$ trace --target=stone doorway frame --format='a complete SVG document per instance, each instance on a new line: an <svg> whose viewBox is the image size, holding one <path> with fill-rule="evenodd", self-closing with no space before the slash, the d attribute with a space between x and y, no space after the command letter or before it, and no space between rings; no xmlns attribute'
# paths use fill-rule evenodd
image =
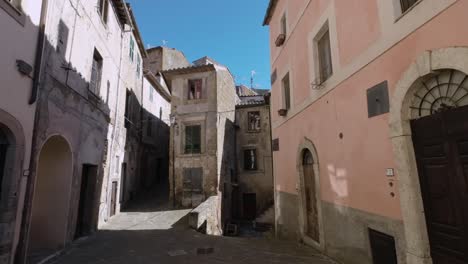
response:
<svg viewBox="0 0 468 264"><path fill-rule="evenodd" d="M315 146L311 140L305 137L304 137L299 145L297 154L296 158L297 162L296 167L298 174L299 183L298 187L299 201L299 231L300 237L306 244L323 251L325 248L324 233L322 217L322 205L321 201L319 163L318 153ZM307 231L306 233L307 225L307 221L306 196L304 191L305 189L305 183L303 167L303 155L305 150L309 150L312 155L314 162L313 167L315 179L315 193L317 201L317 205L319 230L319 241L318 242L307 236Z"/></svg>
<svg viewBox="0 0 468 264"><path fill-rule="evenodd" d="M418 82L420 79L432 73L437 70L452 69L468 74L468 47L449 47L425 52L416 59L402 75L395 88L390 104L389 126L390 136L397 168L402 215L404 225L406 244L406 255L407 263L418 264L431 264L432 260L421 191L414 148L412 138L412 133L410 125L411 115L410 107L413 95L419 87Z"/></svg>

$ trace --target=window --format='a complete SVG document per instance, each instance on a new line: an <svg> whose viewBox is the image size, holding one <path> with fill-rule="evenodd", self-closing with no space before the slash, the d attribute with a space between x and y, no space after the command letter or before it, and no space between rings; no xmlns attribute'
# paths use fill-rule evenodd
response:
<svg viewBox="0 0 468 264"><path fill-rule="evenodd" d="M135 43L133 37L130 37L130 43L129 56L131 61L133 62L134 60L134 53Z"/></svg>
<svg viewBox="0 0 468 264"><path fill-rule="evenodd" d="M247 149L249 150L244 150L244 169L247 170L257 170L257 161L256 150L254 149Z"/></svg>
<svg viewBox="0 0 468 264"><path fill-rule="evenodd" d="M131 93L128 89L126 93L125 110L125 128L129 128L131 123Z"/></svg>
<svg viewBox="0 0 468 264"><path fill-rule="evenodd" d="M286 37L287 33L287 21L286 14L283 14L283 15L281 19L281 34L284 34Z"/></svg>
<svg viewBox="0 0 468 264"><path fill-rule="evenodd" d="M119 174L120 161L120 157L117 155L115 158L115 166L114 164L115 168L115 173L118 174Z"/></svg>
<svg viewBox="0 0 468 264"><path fill-rule="evenodd" d="M0 128L0 199L1 201L2 186L4 175L6 159L7 152L9 145L8 139L7 138L3 131Z"/></svg>
<svg viewBox="0 0 468 264"><path fill-rule="evenodd" d="M185 129L185 153L188 154L197 154L201 153L201 126L199 125L194 125L192 126L186 126Z"/></svg>
<svg viewBox="0 0 468 264"><path fill-rule="evenodd" d="M109 5L108 0L98 0L99 2L99 10L98 10L101 17L101 18L105 24L107 24L108 16L108 11Z"/></svg>
<svg viewBox="0 0 468 264"><path fill-rule="evenodd" d="M402 13L405 13L407 11L419 1L417 0L400 0L401 7L402 11Z"/></svg>
<svg viewBox="0 0 468 264"><path fill-rule="evenodd" d="M282 81L283 95L283 106L285 110L289 110L291 106L290 97L290 80L289 73L287 73L285 77L284 77Z"/></svg>
<svg viewBox="0 0 468 264"><path fill-rule="evenodd" d="M162 120L162 116L163 112L162 107L160 107L159 115L159 119Z"/></svg>
<svg viewBox="0 0 468 264"><path fill-rule="evenodd" d="M193 80L189 80L188 99L191 100L201 99L202 97L202 80L200 79L197 79Z"/></svg>
<svg viewBox="0 0 468 264"><path fill-rule="evenodd" d="M14 6L14 7L19 8L20 8L21 4L21 0L7 0L7 2L8 2Z"/></svg>
<svg viewBox="0 0 468 264"><path fill-rule="evenodd" d="M322 83L329 79L333 73L331 50L330 39L329 30L327 29L325 33L323 35L317 42L318 53L319 65L320 83Z"/></svg>
<svg viewBox="0 0 468 264"><path fill-rule="evenodd" d="M147 136L151 137L152 135L152 120L151 116L148 116L147 119Z"/></svg>
<svg viewBox="0 0 468 264"><path fill-rule="evenodd" d="M90 91L94 93L95 95L99 95L102 75L103 61L102 57L96 49L94 52L92 66L92 70L90 83L89 87Z"/></svg>
<svg viewBox="0 0 468 264"><path fill-rule="evenodd" d="M261 121L260 116L260 112L258 111L254 112L248 112L248 131L251 132L255 132L260 131L260 126L261 128L260 121Z"/></svg>
<svg viewBox="0 0 468 264"><path fill-rule="evenodd" d="M152 103L153 102L154 90L154 86L153 88L150 84L149 89L149 99Z"/></svg>
<svg viewBox="0 0 468 264"><path fill-rule="evenodd" d="M141 65L141 59L139 55L137 53L137 67L136 72L137 70L137 75L138 79L140 77Z"/></svg>

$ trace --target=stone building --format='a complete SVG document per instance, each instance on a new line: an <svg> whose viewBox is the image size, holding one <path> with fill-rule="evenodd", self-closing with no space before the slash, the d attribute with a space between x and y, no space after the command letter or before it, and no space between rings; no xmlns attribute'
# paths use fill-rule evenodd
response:
<svg viewBox="0 0 468 264"><path fill-rule="evenodd" d="M26 186L30 172L31 147L32 143L37 91L41 57L43 33L41 29L44 24L43 0L24 0L22 1L0 1L0 23L2 27L2 48L0 52L0 78L1 82L0 95L0 264L12 264L17 251L22 218Z"/></svg>
<svg viewBox="0 0 468 264"><path fill-rule="evenodd" d="M273 206L273 180L272 161L271 140L270 117L269 95L260 95L256 92L246 87L238 86L236 88L239 99L236 105L236 116L235 120L236 130L236 138L235 140L237 169L233 180L232 201L232 219L240 219L251 220L255 219L261 214Z"/></svg>
<svg viewBox="0 0 468 264"><path fill-rule="evenodd" d="M468 207L466 201L467 180L466 160L468 149L468 109L468 29L460 26L460 21L466 21L467 0L417 0L399 1L377 0L343 1L271 0L263 23L270 26L272 96L271 101L277 236L300 240L326 253L338 261L351 264L390 263L410 264L431 263L468 263Z"/></svg>
<svg viewBox="0 0 468 264"><path fill-rule="evenodd" d="M16 230L20 237L16 261L21 264L26 261L35 262L64 247L75 239L95 231L98 226L120 210L121 189L124 185L121 179L125 174L121 169L125 161L132 159L125 147L129 145L125 125L126 90L140 95L143 84L143 58L146 54L134 18L128 5L122 0L70 1L49 0L43 11L44 46L42 52L41 73L38 80L37 108L32 146L30 171L27 184L21 231ZM128 182L135 181L135 174L129 173ZM121 193L131 192L124 188Z"/></svg>
<svg viewBox="0 0 468 264"><path fill-rule="evenodd" d="M212 233L222 233L222 217L227 217L227 208L231 207L227 204L222 203L228 199L221 200L223 196L231 191L223 188L230 188L231 175L235 172L234 155L234 133L235 103L236 97L234 79L227 68L210 60L203 58L191 66L163 71L164 76L172 92L172 117L173 125L171 129L171 150L170 171L171 197L177 205L194 208L210 197L217 196L214 207L220 216L218 224Z"/></svg>

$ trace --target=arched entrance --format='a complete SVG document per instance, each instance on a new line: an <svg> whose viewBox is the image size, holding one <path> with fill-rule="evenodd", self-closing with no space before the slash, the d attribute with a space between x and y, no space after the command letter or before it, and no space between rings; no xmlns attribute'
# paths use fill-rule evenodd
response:
<svg viewBox="0 0 468 264"><path fill-rule="evenodd" d="M66 239L67 232L70 192L72 181L72 153L66 140L60 136L52 136L44 145L39 155L32 209L30 239L29 245L30 253L53 251L59 249L64 246Z"/></svg>
<svg viewBox="0 0 468 264"><path fill-rule="evenodd" d="M4 182L5 166L7 157L7 153L8 149L11 144L2 128L0 128L0 197L3 197L4 192L3 187L4 187L3 180Z"/></svg>
<svg viewBox="0 0 468 264"><path fill-rule="evenodd" d="M468 238L466 230L468 213L466 208L468 173L468 143L467 132L468 124L468 77L468 47L458 47L428 51L419 57L408 69L397 84L391 103L390 118L390 131L398 172L400 198L407 249L407 263L421 264L425 263L468 263Z"/></svg>
<svg viewBox="0 0 468 264"><path fill-rule="evenodd" d="M306 235L314 240L314 241L319 242L318 212L317 207L317 202L315 180L315 176L313 164L314 164L312 153L307 149L303 151L303 156L302 160L304 179L305 206L306 217L307 221L306 228Z"/></svg>
<svg viewBox="0 0 468 264"><path fill-rule="evenodd" d="M321 218L320 186L318 156L314 146L310 140L304 139L300 146L299 146L297 166L299 174L300 192L300 214L299 218L300 230L303 241L308 244L317 248L323 248L323 236Z"/></svg>

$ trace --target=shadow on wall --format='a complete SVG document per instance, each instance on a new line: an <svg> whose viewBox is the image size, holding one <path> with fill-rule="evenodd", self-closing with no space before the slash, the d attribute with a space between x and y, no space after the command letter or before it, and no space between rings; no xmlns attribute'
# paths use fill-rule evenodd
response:
<svg viewBox="0 0 468 264"><path fill-rule="evenodd" d="M226 224L232 221L233 216L233 192L237 182L236 157L236 151L235 140L236 134L234 122L227 118L226 118L224 123L224 132L223 151L221 161L220 176L218 185L220 200L220 207L219 212L221 213L220 218L220 229L224 231ZM236 205L235 201L234 205Z"/></svg>
<svg viewBox="0 0 468 264"><path fill-rule="evenodd" d="M126 165L121 173L122 177L120 202L124 211L128 212L135 211L154 211L169 198L169 141L170 129L168 125L161 120L161 116L157 116L146 109L140 104L141 99L134 92L128 90L126 94L125 117L125 126L127 130L125 146L125 156L124 161Z"/></svg>
<svg viewBox="0 0 468 264"><path fill-rule="evenodd" d="M103 186L108 147L107 136L110 124L110 100L103 101L101 91L104 82L102 78L103 60L95 50L89 50L87 59L93 64L89 72L80 72L71 61L71 52L66 52L74 43L69 43L71 32L64 22L60 21L56 29L58 37L54 45L46 35L44 45L39 86L32 93L32 100L37 96L37 109L35 123L35 129L32 147L31 172L28 180L19 245L16 256L16 263L24 263L27 257L31 261L51 252L61 249L78 236L86 235L96 231L101 193ZM44 34L43 28L40 34Z"/></svg>

